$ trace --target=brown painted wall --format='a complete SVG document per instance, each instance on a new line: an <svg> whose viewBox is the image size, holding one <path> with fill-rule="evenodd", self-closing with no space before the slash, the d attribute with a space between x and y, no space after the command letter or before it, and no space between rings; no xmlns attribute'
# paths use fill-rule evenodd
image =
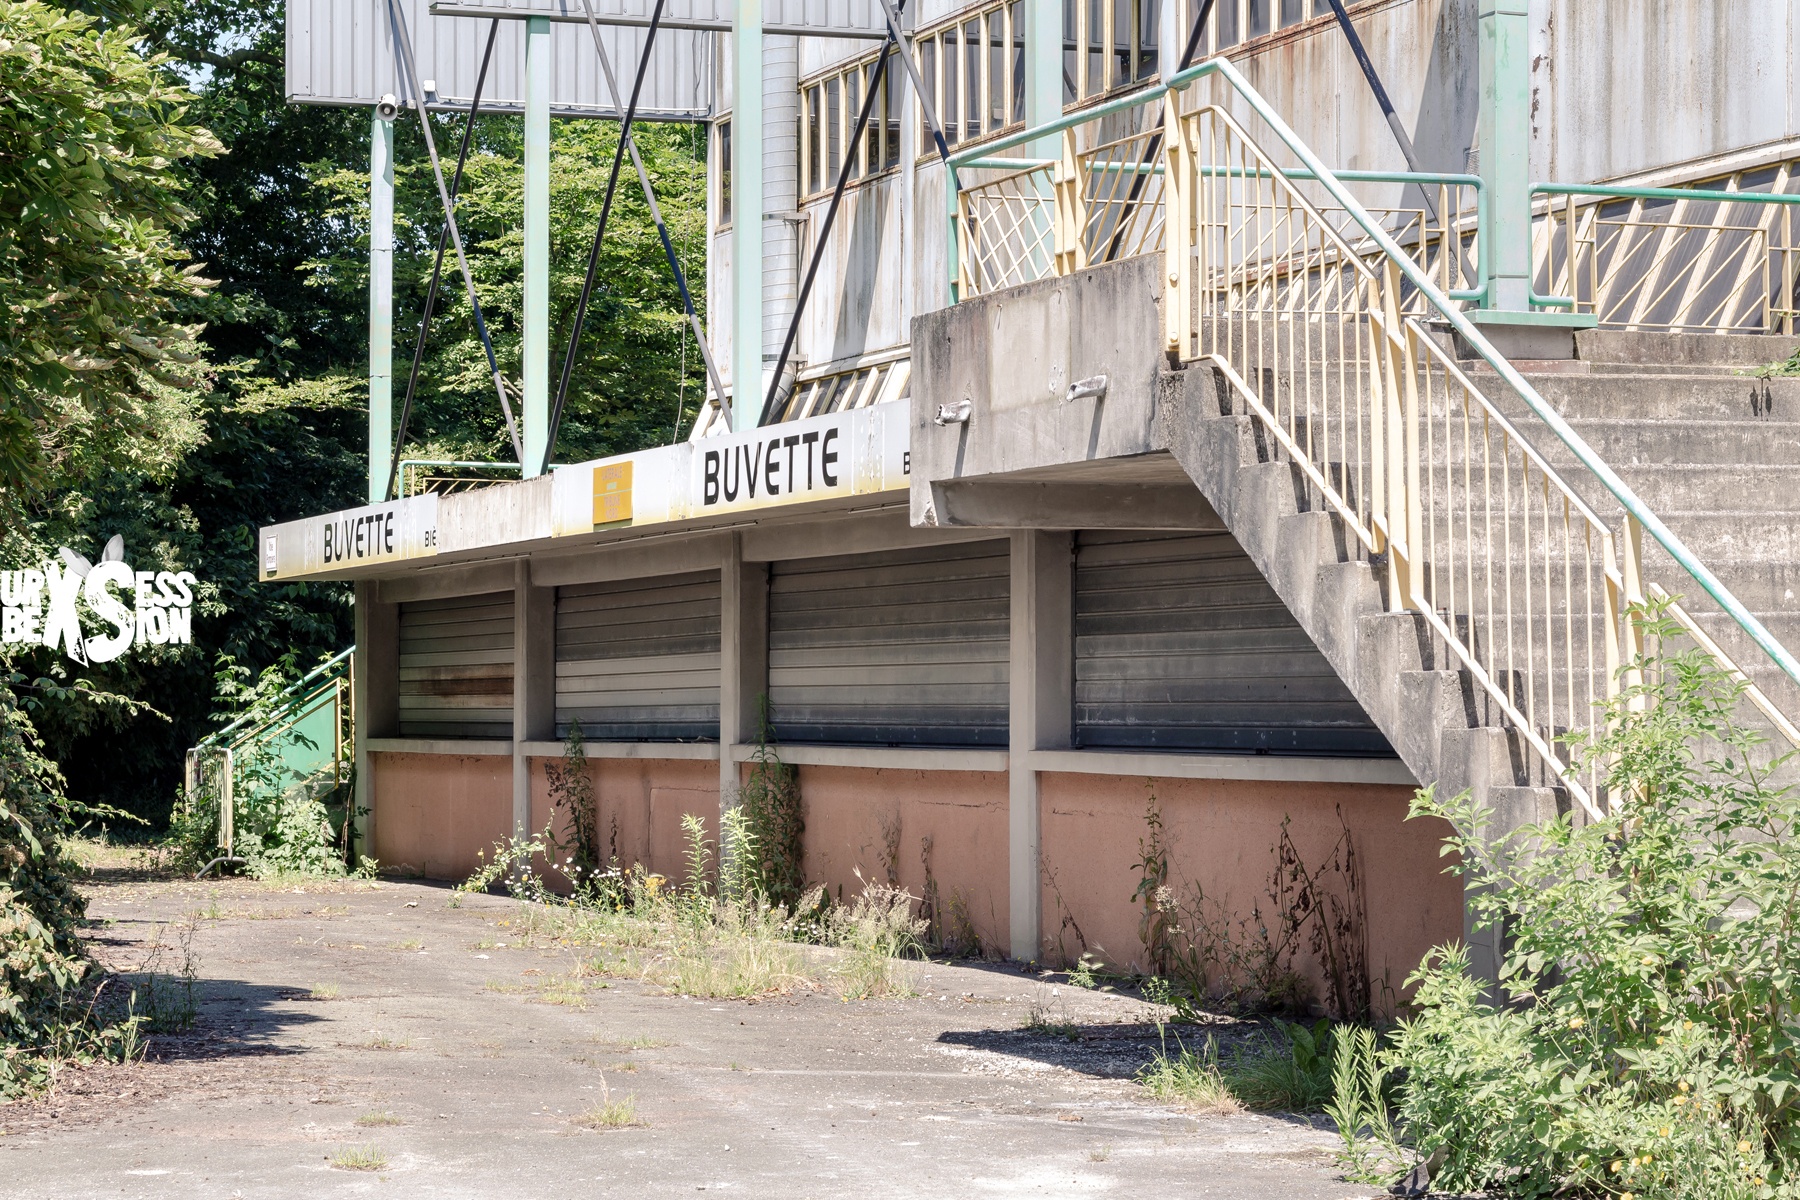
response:
<svg viewBox="0 0 1800 1200"><path fill-rule="evenodd" d="M701 817L716 847L719 806L717 762L697 760L589 759L587 766L594 788L599 817L600 854L603 861L615 857L626 868L637 863L680 882L686 875L685 843L681 826L682 817L690 812ZM541 831L551 819L553 809L545 767L551 759L531 759L531 815L533 832ZM557 836L568 837L566 822L558 824Z"/></svg>
<svg viewBox="0 0 1800 1200"><path fill-rule="evenodd" d="M383 869L439 879L464 879L478 867L477 853L510 836L512 818L510 756L413 754L377 752L371 755L373 769L374 853Z"/></svg>
<svg viewBox="0 0 1800 1200"><path fill-rule="evenodd" d="M928 868L947 927L976 935L984 949L1005 953L1008 926L1008 782L1005 774L803 766L798 771L805 817L805 867L809 879L850 900L862 889L862 879L885 883L892 879L915 896L926 896Z"/></svg>
<svg viewBox="0 0 1800 1200"><path fill-rule="evenodd" d="M1152 790L1160 802L1169 852L1170 884L1186 899L1196 883L1237 916L1248 915L1254 903L1270 911L1269 891L1282 819L1291 816L1290 836L1303 864L1316 871L1349 827L1365 899L1369 967L1379 993L1384 973L1395 992L1429 947L1462 937L1461 880L1443 874L1438 848L1449 827L1437 821L1405 819L1412 788L1376 785L1128 778L1046 773L1039 782L1044 875L1042 893L1045 952L1048 961L1073 962L1085 949L1118 966L1144 966L1139 906L1132 898L1140 880L1140 841L1147 837L1146 804ZM1318 986L1318 966L1302 951L1297 967Z"/></svg>

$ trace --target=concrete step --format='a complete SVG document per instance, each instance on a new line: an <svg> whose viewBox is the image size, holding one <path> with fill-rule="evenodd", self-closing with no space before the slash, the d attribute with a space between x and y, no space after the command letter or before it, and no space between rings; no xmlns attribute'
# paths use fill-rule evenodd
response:
<svg viewBox="0 0 1800 1200"><path fill-rule="evenodd" d="M1624 364L1659 363L1721 367L1757 367L1787 359L1800 345L1800 336L1753 334L1694 334L1592 329L1575 334L1578 360L1598 364Z"/></svg>
<svg viewBox="0 0 1800 1200"><path fill-rule="evenodd" d="M1640 374L1526 374L1527 381L1564 418L1604 418L1646 420L1707 420L1733 422L1800 419L1800 378L1759 379L1722 374ZM1485 395L1511 417L1528 413L1522 401L1491 372L1478 372L1471 377Z"/></svg>

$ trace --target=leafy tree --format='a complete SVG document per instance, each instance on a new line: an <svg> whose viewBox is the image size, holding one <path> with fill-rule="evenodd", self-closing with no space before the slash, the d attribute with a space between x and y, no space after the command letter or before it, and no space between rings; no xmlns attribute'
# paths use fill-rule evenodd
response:
<svg viewBox="0 0 1800 1200"><path fill-rule="evenodd" d="M657 231L628 161L619 184L558 444L558 461L576 461L668 443L685 431L705 393L705 377ZM458 225L502 373L516 395L521 369L523 211L522 124L516 117L479 118L458 202ZM454 256L447 257L415 404L408 457L511 460L512 452ZM553 126L550 191L551 231L552 388L560 369L619 132L612 122L562 121ZM416 117L401 116L396 143L396 399L398 403L443 217ZM705 138L697 125L645 125L633 130L697 305L704 305ZM311 263L313 285L345 303L366 298L368 197L366 168L357 164L322 178L338 221L357 230L357 241ZM435 134L441 149L455 144L461 122L441 118Z"/></svg>
<svg viewBox="0 0 1800 1200"><path fill-rule="evenodd" d="M7 320L0 328L0 485L13 503L57 478L122 468L162 476L200 439L193 411L191 331L173 321L172 298L200 296L206 286L173 234L190 216L178 161L216 154L220 146L206 130L187 119L190 97L160 69L164 60L139 54L132 32L33 0L0 0L0 279Z"/></svg>

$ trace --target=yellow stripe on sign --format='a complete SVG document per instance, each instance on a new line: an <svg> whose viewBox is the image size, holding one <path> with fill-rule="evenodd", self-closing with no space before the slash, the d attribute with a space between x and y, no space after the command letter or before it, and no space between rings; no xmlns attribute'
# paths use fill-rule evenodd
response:
<svg viewBox="0 0 1800 1200"><path fill-rule="evenodd" d="M593 522L597 526L632 520L632 460L600 466L594 469Z"/></svg>

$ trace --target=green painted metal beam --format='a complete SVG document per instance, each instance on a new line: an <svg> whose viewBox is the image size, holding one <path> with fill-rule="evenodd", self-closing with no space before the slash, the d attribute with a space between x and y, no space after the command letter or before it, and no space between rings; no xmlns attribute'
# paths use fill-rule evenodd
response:
<svg viewBox="0 0 1800 1200"><path fill-rule="evenodd" d="M737 0L733 36L733 95L731 164L732 190L732 423L737 432L756 427L763 405L762 305L763 287L763 105L762 100L763 16L761 0Z"/></svg>
<svg viewBox="0 0 1800 1200"><path fill-rule="evenodd" d="M1488 308L1515 311L1528 311L1531 279L1531 205L1529 181L1530 103L1529 20L1527 0L1477 0L1480 89L1479 134L1479 167L1487 195L1489 220L1483 227L1486 243L1479 249L1490 284Z"/></svg>
<svg viewBox="0 0 1800 1200"><path fill-rule="evenodd" d="M553 69L551 23L547 17L531 17L527 23L525 69L524 162L522 405L524 476L537 476L545 459L548 430L549 365L549 175L551 74Z"/></svg>
<svg viewBox="0 0 1800 1200"><path fill-rule="evenodd" d="M392 389L392 309L394 230L394 131L392 121L373 115L371 129L370 196L368 500L374 502L384 501L393 434Z"/></svg>

